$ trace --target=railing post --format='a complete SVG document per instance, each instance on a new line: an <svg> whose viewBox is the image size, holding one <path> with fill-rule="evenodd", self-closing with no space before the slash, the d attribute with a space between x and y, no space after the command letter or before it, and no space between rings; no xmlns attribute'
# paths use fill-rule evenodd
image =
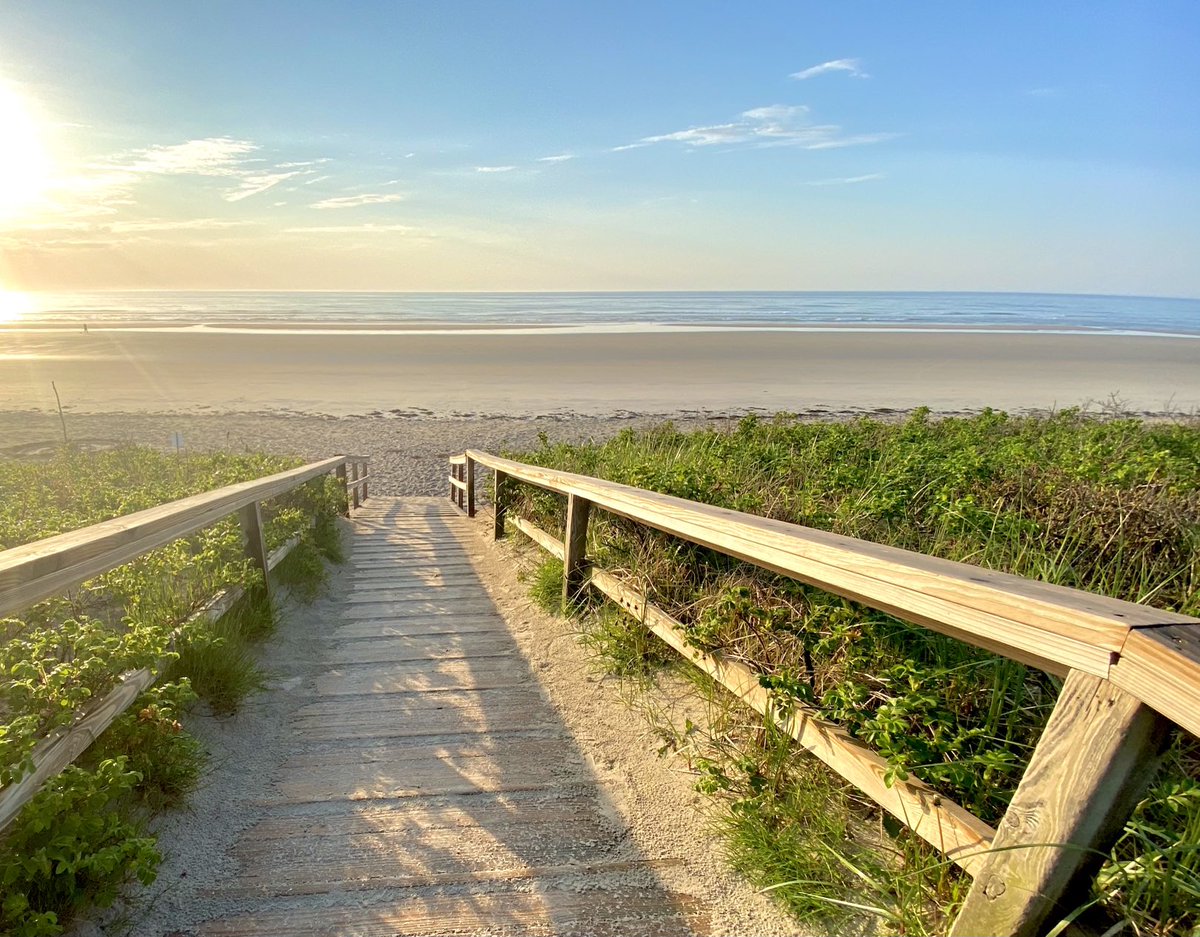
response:
<svg viewBox="0 0 1200 937"><path fill-rule="evenodd" d="M460 510L465 510L465 494L462 488L456 488L457 500L457 505ZM456 466L455 474L459 482L464 482L465 470L465 465L461 463Z"/></svg>
<svg viewBox="0 0 1200 937"><path fill-rule="evenodd" d="M503 472L496 470L494 474L495 491L494 496L494 540L501 540L505 535L505 519L508 497L507 484L508 476Z"/></svg>
<svg viewBox="0 0 1200 937"><path fill-rule="evenodd" d="M586 535L591 502L573 494L569 494L564 539L564 558L562 602L563 612L567 611L583 587L586 564Z"/></svg>
<svg viewBox="0 0 1200 937"><path fill-rule="evenodd" d="M465 479L467 487L466 493L467 509L468 518L474 518L476 513L475 498L475 464L473 459L467 457L465 465Z"/></svg>
<svg viewBox="0 0 1200 937"><path fill-rule="evenodd" d="M341 463L335 470L335 474L341 486L342 492L345 497L343 502L344 506L342 515L348 517L350 512L349 507L349 493L347 489L347 472L346 463Z"/></svg>
<svg viewBox="0 0 1200 937"><path fill-rule="evenodd" d="M357 483L359 476L359 463L356 461L351 461L351 475L350 484L351 482L352 507L357 510L360 506L359 487Z"/></svg>
<svg viewBox="0 0 1200 937"><path fill-rule="evenodd" d="M1067 677L1055 707L1003 819L986 860L976 876L950 934L954 937L988 934L1034 937L1044 932L1044 925L1086 903L1091 876L1153 775L1170 722L1107 681L1073 669Z"/></svg>
<svg viewBox="0 0 1200 937"><path fill-rule="evenodd" d="M362 490L361 499L364 503L368 498L368 482L364 480L362 483ZM362 461L362 477L366 478L370 474L369 463L366 461Z"/></svg>
<svg viewBox="0 0 1200 937"><path fill-rule="evenodd" d="M260 502L256 502L239 509L240 524L245 538L245 552L255 566L261 570L267 595L271 595L269 556L263 530Z"/></svg>

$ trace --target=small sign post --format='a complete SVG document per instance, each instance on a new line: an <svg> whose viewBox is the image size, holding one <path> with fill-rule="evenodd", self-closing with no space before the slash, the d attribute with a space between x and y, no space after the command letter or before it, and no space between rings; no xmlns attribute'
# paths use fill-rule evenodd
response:
<svg viewBox="0 0 1200 937"><path fill-rule="evenodd" d="M184 446L184 440L182 434L176 430L171 433L171 443L174 447L177 454L181 453Z"/></svg>

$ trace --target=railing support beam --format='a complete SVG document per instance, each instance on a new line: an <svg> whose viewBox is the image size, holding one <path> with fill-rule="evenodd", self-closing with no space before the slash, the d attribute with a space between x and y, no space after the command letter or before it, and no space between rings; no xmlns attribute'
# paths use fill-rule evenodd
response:
<svg viewBox="0 0 1200 937"><path fill-rule="evenodd" d="M267 596L271 595L269 555L263 529L260 502L256 501L239 509L240 524L244 535L246 554L262 573Z"/></svg>
<svg viewBox="0 0 1200 937"><path fill-rule="evenodd" d="M467 515L471 518L475 517L476 512L475 499L475 461L468 456L465 465L466 496L467 506Z"/></svg>
<svg viewBox="0 0 1200 937"><path fill-rule="evenodd" d="M343 503L342 516L348 517L350 512L349 505L349 493L347 489L347 471L346 464L342 463L336 467L335 474L337 479L345 496Z"/></svg>
<svg viewBox="0 0 1200 937"><path fill-rule="evenodd" d="M503 472L496 470L494 474L494 521L493 526L494 540L499 540L505 537L505 519L507 511L508 495L508 476Z"/></svg>
<svg viewBox="0 0 1200 937"><path fill-rule="evenodd" d="M360 505L359 487L357 483L360 476L359 464L356 460L351 463L351 501L353 509L358 509Z"/></svg>
<svg viewBox="0 0 1200 937"><path fill-rule="evenodd" d="M1103 679L1072 670L1066 679L1059 699L994 839L990 853L976 877L950 933L952 937L989 934L1035 937L1050 923L1085 903L1091 878L1154 772L1171 723L1136 699Z"/></svg>
<svg viewBox="0 0 1200 937"><path fill-rule="evenodd" d="M569 494L564 539L564 547L562 607L565 612L577 598L586 583L586 535L591 506L591 502L574 494Z"/></svg>

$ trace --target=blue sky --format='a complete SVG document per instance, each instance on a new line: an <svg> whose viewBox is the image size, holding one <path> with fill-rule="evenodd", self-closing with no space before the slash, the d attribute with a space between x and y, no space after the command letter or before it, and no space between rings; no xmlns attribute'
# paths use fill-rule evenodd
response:
<svg viewBox="0 0 1200 937"><path fill-rule="evenodd" d="M1200 295L1200 7L1194 3L819 4L645 3L50 3L0 5L0 134L10 138L0 173L0 284L21 288L593 289L988 289Z"/></svg>

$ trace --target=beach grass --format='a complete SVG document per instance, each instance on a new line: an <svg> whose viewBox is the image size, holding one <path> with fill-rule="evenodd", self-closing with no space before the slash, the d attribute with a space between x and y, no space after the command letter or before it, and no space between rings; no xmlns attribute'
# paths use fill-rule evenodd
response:
<svg viewBox="0 0 1200 937"><path fill-rule="evenodd" d="M73 914L91 905L108 906L128 880L153 881L158 858L153 837L146 833L146 820L153 811L182 804L205 767L202 746L184 728L191 706L202 699L216 715L232 714L264 681L253 647L275 632L278 611L263 590L262 573L246 559L236 519L227 519L119 567L0 624L0 784L9 784L26 774L35 741L70 722L79 710L110 692L124 673L146 667L161 669L160 678L72 765L35 795L0 838L0 932L29 936L61 934ZM127 445L108 452L86 453L66 447L42 461L0 460L0 550L192 495L294 467L300 460L253 454L180 455ZM344 495L332 479L319 479L263 505L264 533L271 550L297 535L304 547L292 577L312 573L323 557L338 555L336 516ZM225 589L243 590L228 614L214 619L199 613L214 595ZM308 583L293 585L308 597Z"/></svg>
<svg viewBox="0 0 1200 937"><path fill-rule="evenodd" d="M1194 420L1151 422L1072 411L1020 418L990 410L968 418L934 419L923 410L896 424L867 419L832 423L747 418L733 431L678 432L671 424L592 445L543 444L514 458L1194 615L1200 614L1200 428ZM1062 685L1055 677L603 512L595 512L587 552L597 566L634 575L652 586L653 600L685 624L691 644L750 662L780 704L795 700L813 706L884 756L895 776L915 775L993 825L1002 817ZM846 916L874 914L884 927L907 933L937 933L965 895L964 878L926 845L882 818L821 765L772 739L770 730L743 717L701 742L689 737L700 785L723 806L722 827L735 863L799 914L847 927ZM1095 882L1093 900L1109 915L1146 934L1187 934L1200 924L1200 744L1181 731ZM606 613L592 616L587 641L614 673L636 674L659 663L658 649L649 643L639 664L639 646L613 630ZM513 510L561 534L562 499L526 486ZM536 579L548 605L552 570Z"/></svg>

